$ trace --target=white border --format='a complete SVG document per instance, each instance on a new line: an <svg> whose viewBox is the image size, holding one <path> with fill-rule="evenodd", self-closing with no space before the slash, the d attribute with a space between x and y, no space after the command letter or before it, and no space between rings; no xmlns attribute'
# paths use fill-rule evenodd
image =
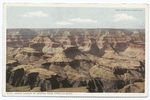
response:
<svg viewBox="0 0 150 100"><path fill-rule="evenodd" d="M7 93L6 90L6 77L3 77L3 85L2 83L3 91L3 96L45 96L68 97L147 97L148 95L148 50L149 52L148 43L148 19L148 12L149 14L148 8L148 4L133 4L133 3L128 4L112 3L114 4L106 3L100 3L102 4L96 3L63 3L64 4L60 3L4 3L3 8L3 38L3 76L6 76L6 71L5 73L6 67L5 68L4 66L6 66L6 7L11 6L42 6L47 7L45 6L52 7L86 7L116 7L133 8L145 8L145 32L146 39L145 48L146 52L145 61L146 61L145 66L146 64L145 73L145 93L67 93L57 92L49 94L50 93L42 92L15 92ZM23 93L21 94L16 94L18 93Z"/></svg>

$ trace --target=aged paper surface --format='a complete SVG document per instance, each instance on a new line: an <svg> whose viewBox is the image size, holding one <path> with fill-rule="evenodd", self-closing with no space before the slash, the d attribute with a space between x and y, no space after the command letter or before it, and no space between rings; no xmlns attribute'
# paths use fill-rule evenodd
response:
<svg viewBox="0 0 150 100"><path fill-rule="evenodd" d="M148 92L147 88L148 86L148 55L148 31L148 4L90 4L78 3L80 4L72 3L55 4L49 3L6 3L4 4L3 43L3 51L6 51L3 55L3 96L61 96L65 97L69 96L90 97L146 97Z"/></svg>

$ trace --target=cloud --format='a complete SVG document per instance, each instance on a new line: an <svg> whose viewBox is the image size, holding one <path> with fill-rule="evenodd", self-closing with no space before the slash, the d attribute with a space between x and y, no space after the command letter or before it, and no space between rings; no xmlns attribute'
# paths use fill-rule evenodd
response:
<svg viewBox="0 0 150 100"><path fill-rule="evenodd" d="M77 22L81 22L92 23L96 23L97 21L98 20L87 19L75 18L68 20L70 21Z"/></svg>
<svg viewBox="0 0 150 100"><path fill-rule="evenodd" d="M41 11L36 11L38 12L28 12L27 14L21 15L19 16L31 18L34 17L48 17L48 14L46 14Z"/></svg>
<svg viewBox="0 0 150 100"><path fill-rule="evenodd" d="M113 20L116 22L122 20L137 20L137 18L136 18L131 15L123 14L124 13L120 14L116 14L115 16L112 17L116 18Z"/></svg>
<svg viewBox="0 0 150 100"><path fill-rule="evenodd" d="M60 21L62 22L57 22L54 24L61 25L72 25L74 24L66 21Z"/></svg>

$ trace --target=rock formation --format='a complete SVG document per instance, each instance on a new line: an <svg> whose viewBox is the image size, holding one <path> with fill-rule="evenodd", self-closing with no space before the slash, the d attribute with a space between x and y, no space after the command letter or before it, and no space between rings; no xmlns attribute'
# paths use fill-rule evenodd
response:
<svg viewBox="0 0 150 100"><path fill-rule="evenodd" d="M145 90L144 86L145 82L145 37L144 30L140 30L139 32L134 32L134 30L122 29L31 29L33 30L25 29L7 29L7 39L6 72L6 91L11 92L75 92L118 92L124 93L129 92L136 93L143 93Z"/></svg>

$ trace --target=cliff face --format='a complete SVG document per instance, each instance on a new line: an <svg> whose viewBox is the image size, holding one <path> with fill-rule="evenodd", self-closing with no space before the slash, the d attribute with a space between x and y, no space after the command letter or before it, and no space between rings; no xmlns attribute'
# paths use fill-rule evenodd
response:
<svg viewBox="0 0 150 100"><path fill-rule="evenodd" d="M40 87L41 91L54 90L52 89L71 87L79 87L86 86L90 93L91 92L111 92L122 88L126 85L131 84L137 81L142 81L141 77L144 77L141 71L139 71L139 68L136 69L128 67L129 68L120 68L116 67L119 65L112 66L114 64L113 63L112 60L107 61L102 58L99 62L103 60L109 63L111 61L112 65L108 66L104 66L107 64L105 63L97 63L94 67L94 62L88 58L88 56L80 52L77 48L77 47L72 46L74 47L69 47L67 48L57 55L48 60L49 61L42 64L44 66L40 68L35 67L37 66L33 66L23 65L29 67L18 66L9 72L7 72L7 82L12 85L15 86L23 86L30 85L30 89L32 89L36 87ZM141 66L141 62L140 64L136 66ZM48 64L49 62L49 65L45 65Z"/></svg>
<svg viewBox="0 0 150 100"><path fill-rule="evenodd" d="M39 60L40 58L41 60L41 55L42 57L43 53L35 50L36 49L28 48L23 48L25 49L21 49L20 52L15 55L15 59L17 59L21 64L25 64L34 63L34 62Z"/></svg>
<svg viewBox="0 0 150 100"><path fill-rule="evenodd" d="M29 65L21 65L19 66L18 66L14 68L10 71L7 71L6 82L16 87L21 86L25 86L30 85L30 89L33 89L35 87L41 87L41 90L44 91L57 88L59 87L59 82L57 80L57 74L55 72L49 71L45 69L35 68L33 66ZM54 83L56 84L53 84Z"/></svg>
<svg viewBox="0 0 150 100"><path fill-rule="evenodd" d="M79 29L75 30L69 29L56 29L51 32L56 34L42 34L34 36L27 35L22 37L22 34L15 34L7 36L7 48L6 77L6 81L9 85L7 91L28 91L32 92L37 91L46 91L50 92L52 91L56 92L61 91L68 91L97 92L135 92L136 90L139 92L143 92L143 88L140 88L144 82L145 76L145 43L144 34L126 34L119 32L114 32L114 30L109 31L103 30L104 31L89 29L91 30L83 30Z"/></svg>
<svg viewBox="0 0 150 100"><path fill-rule="evenodd" d="M122 52L128 47L128 43L131 39L132 38L127 35L123 34L113 34L115 35L111 34L104 34L106 35L102 35L99 39L98 41L99 47L103 47L104 46L104 42L108 42L110 44L116 49L120 52Z"/></svg>
<svg viewBox="0 0 150 100"><path fill-rule="evenodd" d="M124 51L124 55L126 55L133 58L141 60L145 60L145 45L135 44L130 44L128 48Z"/></svg>
<svg viewBox="0 0 150 100"><path fill-rule="evenodd" d="M91 92L111 92L117 89L120 89L124 87L125 85L135 83L133 82L140 80L138 79L134 79L135 77L132 78L132 82L131 79L129 81L125 79L122 80L123 77L125 77L125 76L121 76L118 74L114 74L113 72L105 70L101 68L96 67L92 67L90 70L90 75L87 75L89 76L80 73L75 69L69 66L63 67L55 65L51 65L49 68L49 70L40 68L36 68L33 66L26 65L22 65L14 68L10 71L7 71L6 82L16 87L21 86L30 86L30 90L36 87L41 87L40 90L43 91L51 90L59 88L74 87L79 87L86 86L90 93ZM131 77L126 75L126 77L126 78ZM107 77L110 76L112 77Z"/></svg>

